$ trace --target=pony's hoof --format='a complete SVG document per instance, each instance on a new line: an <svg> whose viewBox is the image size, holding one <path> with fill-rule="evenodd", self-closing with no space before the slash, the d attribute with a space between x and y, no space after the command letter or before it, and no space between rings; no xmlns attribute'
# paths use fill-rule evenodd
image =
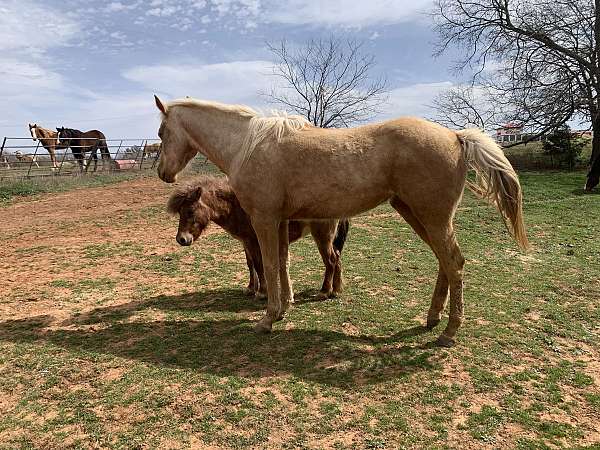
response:
<svg viewBox="0 0 600 450"><path fill-rule="evenodd" d="M256 295L256 294L255 290L247 287L243 289L243 294L246 296L252 296Z"/></svg>
<svg viewBox="0 0 600 450"><path fill-rule="evenodd" d="M271 333L272 329L272 325L271 321L267 318L262 318L254 327L254 331L259 334L267 334Z"/></svg>
<svg viewBox="0 0 600 450"><path fill-rule="evenodd" d="M449 348L453 347L456 343L455 339L454 339L443 334L441 335L440 335L436 341L436 345L440 347Z"/></svg>
<svg viewBox="0 0 600 450"><path fill-rule="evenodd" d="M427 320L426 327L428 330L431 330L435 328L441 321L441 319L437 318L429 318L428 316Z"/></svg>
<svg viewBox="0 0 600 450"><path fill-rule="evenodd" d="M316 300L321 301L326 300L329 298L329 294L326 292L322 292L321 290L316 296Z"/></svg>

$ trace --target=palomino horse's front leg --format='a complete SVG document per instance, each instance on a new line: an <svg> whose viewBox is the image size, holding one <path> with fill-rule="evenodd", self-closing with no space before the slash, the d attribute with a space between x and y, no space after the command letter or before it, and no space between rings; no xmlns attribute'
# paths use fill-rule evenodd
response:
<svg viewBox="0 0 600 450"><path fill-rule="evenodd" d="M279 229L279 270L281 289L281 309L278 319L282 319L293 300L293 293L291 280L289 276L289 222L287 220L280 222Z"/></svg>
<svg viewBox="0 0 600 450"><path fill-rule="evenodd" d="M262 260L267 286L267 311L265 316L255 325L254 330L261 333L267 333L271 332L273 322L279 320L281 316L280 287L279 254L279 221L260 219L253 218L252 223L258 238L262 256Z"/></svg>

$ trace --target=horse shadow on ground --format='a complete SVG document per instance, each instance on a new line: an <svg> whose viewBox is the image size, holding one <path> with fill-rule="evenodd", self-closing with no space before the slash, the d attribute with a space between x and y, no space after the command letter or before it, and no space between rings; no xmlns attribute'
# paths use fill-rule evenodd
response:
<svg viewBox="0 0 600 450"><path fill-rule="evenodd" d="M419 336L428 331L422 326L413 327L388 336L372 336L358 333L350 334L330 329L296 326L286 329L278 324L270 335L258 335L251 330L255 322L245 318L215 318L215 312L251 312L264 310L264 302L243 296L239 290L219 289L175 296L162 296L115 306L101 307L63 322L58 321L50 315L42 315L24 319L0 322L0 340L19 343L49 343L68 350L97 353L135 360L162 367L191 370L219 376L239 376L252 378L292 376L308 381L349 389L405 377L416 372L437 369L447 354L429 344L423 344ZM149 310L178 312L183 318L155 320L147 318L144 312ZM297 307L302 305L303 300L312 301L313 295L297 295Z"/></svg>
<svg viewBox="0 0 600 450"><path fill-rule="evenodd" d="M595 189L591 191L586 191L586 190L582 188L577 188L579 189L574 189L571 193L574 195L580 196L595 195L600 195L600 189Z"/></svg>

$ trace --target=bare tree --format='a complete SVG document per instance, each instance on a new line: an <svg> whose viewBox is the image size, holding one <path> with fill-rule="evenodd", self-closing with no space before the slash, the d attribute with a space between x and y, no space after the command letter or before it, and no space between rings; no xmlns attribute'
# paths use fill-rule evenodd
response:
<svg viewBox="0 0 600 450"><path fill-rule="evenodd" d="M505 120L493 103L489 101L490 94L487 90L480 87L458 85L440 93L435 97L430 106L436 113L432 119L450 128L464 128L470 126L475 126L485 130L498 125Z"/></svg>
<svg viewBox="0 0 600 450"><path fill-rule="evenodd" d="M475 70L474 82L493 88L492 101L498 106L512 112L513 116L506 119L517 120L537 133L544 133L574 119L590 123L594 133L592 162L600 155L600 23L600 0L436 0L436 28L440 38L438 52L443 52L448 46L456 44L465 50L465 56L458 64L458 68ZM490 65L494 73L490 77Z"/></svg>
<svg viewBox="0 0 600 450"><path fill-rule="evenodd" d="M273 102L307 118L314 125L322 128L337 127L346 127L354 123L366 121L378 113L387 98L387 81L381 77L373 77L372 70L375 63L373 56L362 53L362 43L351 40L344 40L330 38L326 40L311 40L301 47L294 47L283 41L276 45L267 44L277 60L272 73L284 82L266 94Z"/></svg>

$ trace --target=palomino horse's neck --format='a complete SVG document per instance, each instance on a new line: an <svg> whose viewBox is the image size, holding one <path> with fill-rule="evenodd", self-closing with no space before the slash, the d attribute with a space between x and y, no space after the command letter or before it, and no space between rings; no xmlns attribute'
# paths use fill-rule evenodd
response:
<svg viewBox="0 0 600 450"><path fill-rule="evenodd" d="M195 145L196 149L228 175L239 165L238 161L242 156L240 151L249 128L250 116L233 111L226 111L208 106L202 108L198 107L192 108L188 107L182 108L183 120L188 135Z"/></svg>

